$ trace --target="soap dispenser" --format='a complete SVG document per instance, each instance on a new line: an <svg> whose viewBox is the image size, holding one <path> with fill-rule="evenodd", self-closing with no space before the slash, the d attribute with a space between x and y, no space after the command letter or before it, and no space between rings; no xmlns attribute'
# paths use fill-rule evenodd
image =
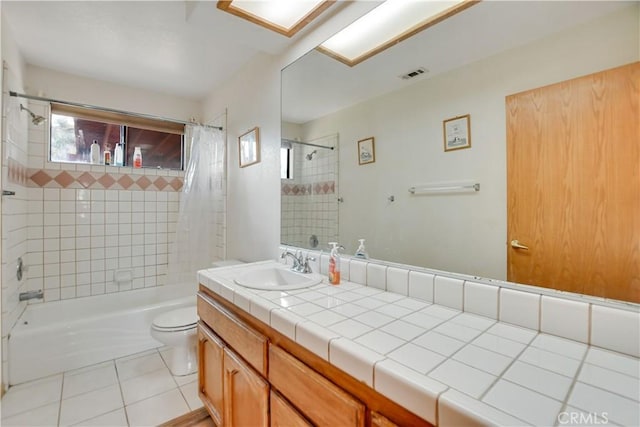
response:
<svg viewBox="0 0 640 427"><path fill-rule="evenodd" d="M354 255L355 258L366 259L370 258L369 257L364 245L365 239L359 239L359 246L357 250Z"/></svg>
<svg viewBox="0 0 640 427"><path fill-rule="evenodd" d="M333 246L330 253L328 274L329 284L336 285L340 284L340 266L339 247L337 242L330 242L328 243Z"/></svg>

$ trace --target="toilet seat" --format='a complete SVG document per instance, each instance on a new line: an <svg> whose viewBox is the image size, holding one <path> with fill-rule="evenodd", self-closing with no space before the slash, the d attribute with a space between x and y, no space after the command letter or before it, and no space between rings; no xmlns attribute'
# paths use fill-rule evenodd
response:
<svg viewBox="0 0 640 427"><path fill-rule="evenodd" d="M196 306L190 306L173 310L159 315L155 317L152 324L152 328L158 331L167 332L178 332L196 328L198 319Z"/></svg>

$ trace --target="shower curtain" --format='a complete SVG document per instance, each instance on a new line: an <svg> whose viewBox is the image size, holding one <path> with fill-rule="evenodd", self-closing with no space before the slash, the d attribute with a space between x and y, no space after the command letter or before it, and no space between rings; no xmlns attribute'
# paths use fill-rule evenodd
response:
<svg viewBox="0 0 640 427"><path fill-rule="evenodd" d="M211 268L211 262L218 258L218 246L223 243L224 188L225 144L223 131L210 127L187 125L185 138L189 141L190 153L188 164L186 168L177 221L175 237L168 262L167 284L195 284L197 270Z"/></svg>

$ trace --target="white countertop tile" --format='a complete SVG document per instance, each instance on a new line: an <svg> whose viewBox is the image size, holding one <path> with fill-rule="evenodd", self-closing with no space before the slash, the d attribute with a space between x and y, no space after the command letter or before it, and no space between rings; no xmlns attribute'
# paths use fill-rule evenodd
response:
<svg viewBox="0 0 640 427"><path fill-rule="evenodd" d="M454 360L450 359L440 365L427 375L457 390L465 393L475 398L480 398L489 388L498 378L490 374Z"/></svg>
<svg viewBox="0 0 640 427"><path fill-rule="evenodd" d="M455 354L453 355L453 359L457 360L466 364L477 368L494 375L501 375L513 361L513 359L504 355L473 345L467 345Z"/></svg>
<svg viewBox="0 0 640 427"><path fill-rule="evenodd" d="M519 356L519 360L536 366L543 367L554 372L570 377L574 377L580 365L580 361L533 347L529 347Z"/></svg>
<svg viewBox="0 0 640 427"><path fill-rule="evenodd" d="M574 387L567 403L570 405L589 412L601 413L606 413L608 418L614 422L627 426L636 426L640 425L640 412L638 402L592 386L578 382Z"/></svg>
<svg viewBox="0 0 640 427"><path fill-rule="evenodd" d="M450 337L433 331L430 331L412 340L413 343L430 350L445 356L450 356L456 352L464 346L465 346L465 342Z"/></svg>
<svg viewBox="0 0 640 427"><path fill-rule="evenodd" d="M594 347L590 347L587 352L585 362L588 363L606 368L611 370L633 376L636 378L640 378L640 359L607 350Z"/></svg>
<svg viewBox="0 0 640 427"><path fill-rule="evenodd" d="M512 382L550 397L560 401L564 401L572 383L573 379L527 363L516 361L509 368L502 377Z"/></svg>
<svg viewBox="0 0 640 427"><path fill-rule="evenodd" d="M376 329L361 336L355 339L356 342L365 346L381 354L386 354L406 343L406 341L393 336L380 330Z"/></svg>
<svg viewBox="0 0 640 427"><path fill-rule="evenodd" d="M345 281L335 287L324 282L311 288L287 291L254 290L238 286L233 280L239 272L276 263L262 262L218 270L212 269L199 272L198 276L202 284L324 359L430 422L442 425L561 425L558 418L568 411L599 415L607 414L610 424L638 425L640 362L637 358L472 314L413 298ZM433 295L433 275L409 272L409 295Z"/></svg>
<svg viewBox="0 0 640 427"><path fill-rule="evenodd" d="M425 374L447 359L444 356L411 343L409 343L388 354L388 357L406 366L423 374Z"/></svg>
<svg viewBox="0 0 640 427"><path fill-rule="evenodd" d="M586 363L582 366L577 379L581 382L586 383L637 401L640 401L640 390L637 379L633 377L593 365ZM640 412L640 403L638 409Z"/></svg>
<svg viewBox="0 0 640 427"><path fill-rule="evenodd" d="M436 413L437 399L440 394L447 390L447 386L427 377L421 375L417 372L387 358L386 360L379 362L375 365L375 377L374 388L379 392L388 396L392 395L397 402L414 413L433 424L436 424Z"/></svg>
<svg viewBox="0 0 640 427"><path fill-rule="evenodd" d="M562 407L562 402L550 398L505 380L499 380L489 391L482 400L484 402L535 425L540 426L552 426L556 424L556 419Z"/></svg>

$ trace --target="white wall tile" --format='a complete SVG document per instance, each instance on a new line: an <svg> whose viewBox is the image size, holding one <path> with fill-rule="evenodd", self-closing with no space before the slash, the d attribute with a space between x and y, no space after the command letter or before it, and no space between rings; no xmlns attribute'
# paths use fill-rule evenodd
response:
<svg viewBox="0 0 640 427"><path fill-rule="evenodd" d="M387 291L403 295L408 295L409 289L409 270L392 267L387 268Z"/></svg>
<svg viewBox="0 0 640 427"><path fill-rule="evenodd" d="M434 275L426 273L411 271L409 274L409 296L415 298L430 302L433 302L434 288Z"/></svg>
<svg viewBox="0 0 640 427"><path fill-rule="evenodd" d="M366 285L377 289L386 290L387 267L383 265L371 263L368 263L366 267L366 281L367 279Z"/></svg>
<svg viewBox="0 0 640 427"><path fill-rule="evenodd" d="M616 351L636 357L640 357L640 313L608 307L596 305L592 305L591 324L591 344L600 347Z"/></svg>
<svg viewBox="0 0 640 427"><path fill-rule="evenodd" d="M540 301L540 295L531 293L518 291L510 289L500 288L499 320L539 331Z"/></svg>
<svg viewBox="0 0 640 427"><path fill-rule="evenodd" d="M584 343L588 343L589 337L589 304L580 302L557 298L546 296L541 297L540 330L544 332Z"/></svg>
<svg viewBox="0 0 640 427"><path fill-rule="evenodd" d="M494 319L498 318L498 297L499 287L495 286L466 281L464 285L464 311L476 314Z"/></svg>
<svg viewBox="0 0 640 427"><path fill-rule="evenodd" d="M367 284L367 262L351 259L349 263L349 281L360 284L365 285Z"/></svg>
<svg viewBox="0 0 640 427"><path fill-rule="evenodd" d="M463 310L463 293L464 289L463 284L463 280L439 276L436 276L434 280L434 303L459 310Z"/></svg>

